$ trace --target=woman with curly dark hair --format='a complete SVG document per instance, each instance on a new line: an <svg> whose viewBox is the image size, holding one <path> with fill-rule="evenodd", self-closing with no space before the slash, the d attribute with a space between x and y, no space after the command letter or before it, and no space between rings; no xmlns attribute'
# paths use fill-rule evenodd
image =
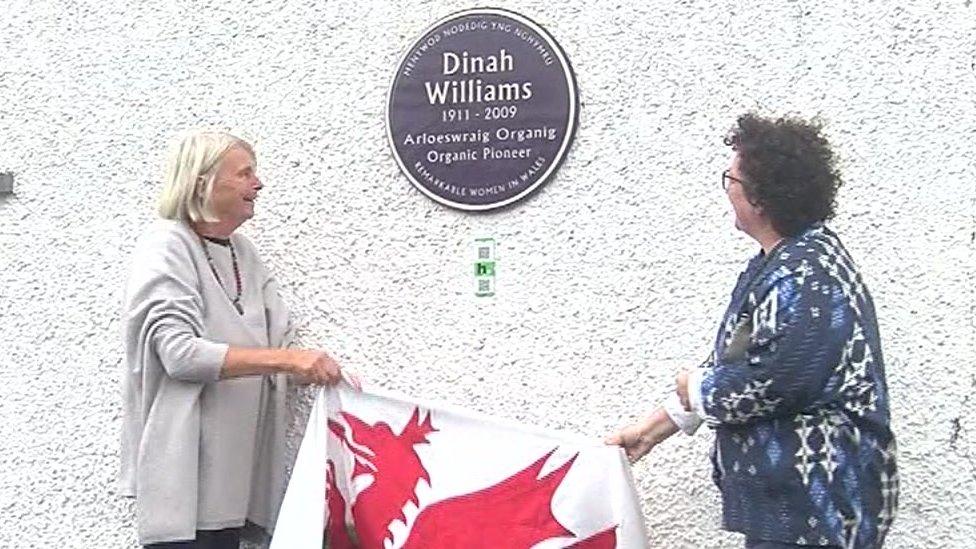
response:
<svg viewBox="0 0 976 549"><path fill-rule="evenodd" d="M725 142L735 151L729 168L720 179L734 211L736 227L758 242L761 248L739 277L709 358L699 367L678 374L675 394L649 417L608 437L608 443L622 445L633 461L679 430L692 435L703 421L714 429L713 477L723 496L723 528L745 534L747 548L821 547L880 548L895 516L898 494L895 441L889 425L889 404L879 333L872 299L854 264L835 233L823 224L833 216L835 195L841 183L832 152L818 124L790 118L769 119L750 114L741 116Z"/></svg>

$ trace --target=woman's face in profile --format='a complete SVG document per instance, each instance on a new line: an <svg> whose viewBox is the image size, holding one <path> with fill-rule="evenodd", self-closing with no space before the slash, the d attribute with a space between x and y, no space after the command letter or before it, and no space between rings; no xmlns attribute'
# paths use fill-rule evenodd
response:
<svg viewBox="0 0 976 549"><path fill-rule="evenodd" d="M739 154L737 152L733 157L728 171L731 177L726 192L734 213L736 228L749 234L751 229L757 226L762 214L760 208L749 201L742 183L744 176L741 171Z"/></svg>
<svg viewBox="0 0 976 549"><path fill-rule="evenodd" d="M211 207L214 214L222 221L234 221L240 223L254 216L254 202L259 191L264 187L256 174L256 160L247 150L240 147L234 147L227 152L222 160L214 182L211 198Z"/></svg>

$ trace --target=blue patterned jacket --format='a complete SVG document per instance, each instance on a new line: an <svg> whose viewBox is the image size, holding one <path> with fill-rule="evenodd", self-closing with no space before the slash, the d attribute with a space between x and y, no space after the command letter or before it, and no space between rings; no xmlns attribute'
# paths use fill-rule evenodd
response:
<svg viewBox="0 0 976 549"><path fill-rule="evenodd" d="M820 223L795 236L784 240L766 257L760 252L741 274L716 339L714 352L701 373L701 405L706 422L717 431L713 453L714 479L722 494L724 528L758 539L813 545L835 545L846 548L880 548L894 517L898 495L895 439L889 427L889 402L874 304L852 261L836 235Z"/></svg>

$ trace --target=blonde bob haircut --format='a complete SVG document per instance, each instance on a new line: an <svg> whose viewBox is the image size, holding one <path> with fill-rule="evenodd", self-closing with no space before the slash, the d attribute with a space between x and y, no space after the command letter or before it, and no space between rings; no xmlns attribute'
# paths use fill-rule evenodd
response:
<svg viewBox="0 0 976 549"><path fill-rule="evenodd" d="M254 151L251 145L242 139L225 132L205 130L194 130L184 134L172 143L167 156L164 183L158 206L158 213L162 218L190 222L218 222L211 209L211 196L214 183L221 161L226 153L233 148L240 147L254 156Z"/></svg>

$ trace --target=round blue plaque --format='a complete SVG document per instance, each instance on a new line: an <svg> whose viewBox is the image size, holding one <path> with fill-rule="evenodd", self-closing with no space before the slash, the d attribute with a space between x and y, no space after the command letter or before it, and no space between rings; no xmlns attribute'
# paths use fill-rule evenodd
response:
<svg viewBox="0 0 976 549"><path fill-rule="evenodd" d="M392 83L387 104L387 130L395 159L412 184L434 201L462 210L486 210L507 206L531 194L553 175L567 154L575 134L579 109L575 78L566 55L552 37L536 23L518 13L494 8L477 8L455 13L432 25L404 55Z"/></svg>

